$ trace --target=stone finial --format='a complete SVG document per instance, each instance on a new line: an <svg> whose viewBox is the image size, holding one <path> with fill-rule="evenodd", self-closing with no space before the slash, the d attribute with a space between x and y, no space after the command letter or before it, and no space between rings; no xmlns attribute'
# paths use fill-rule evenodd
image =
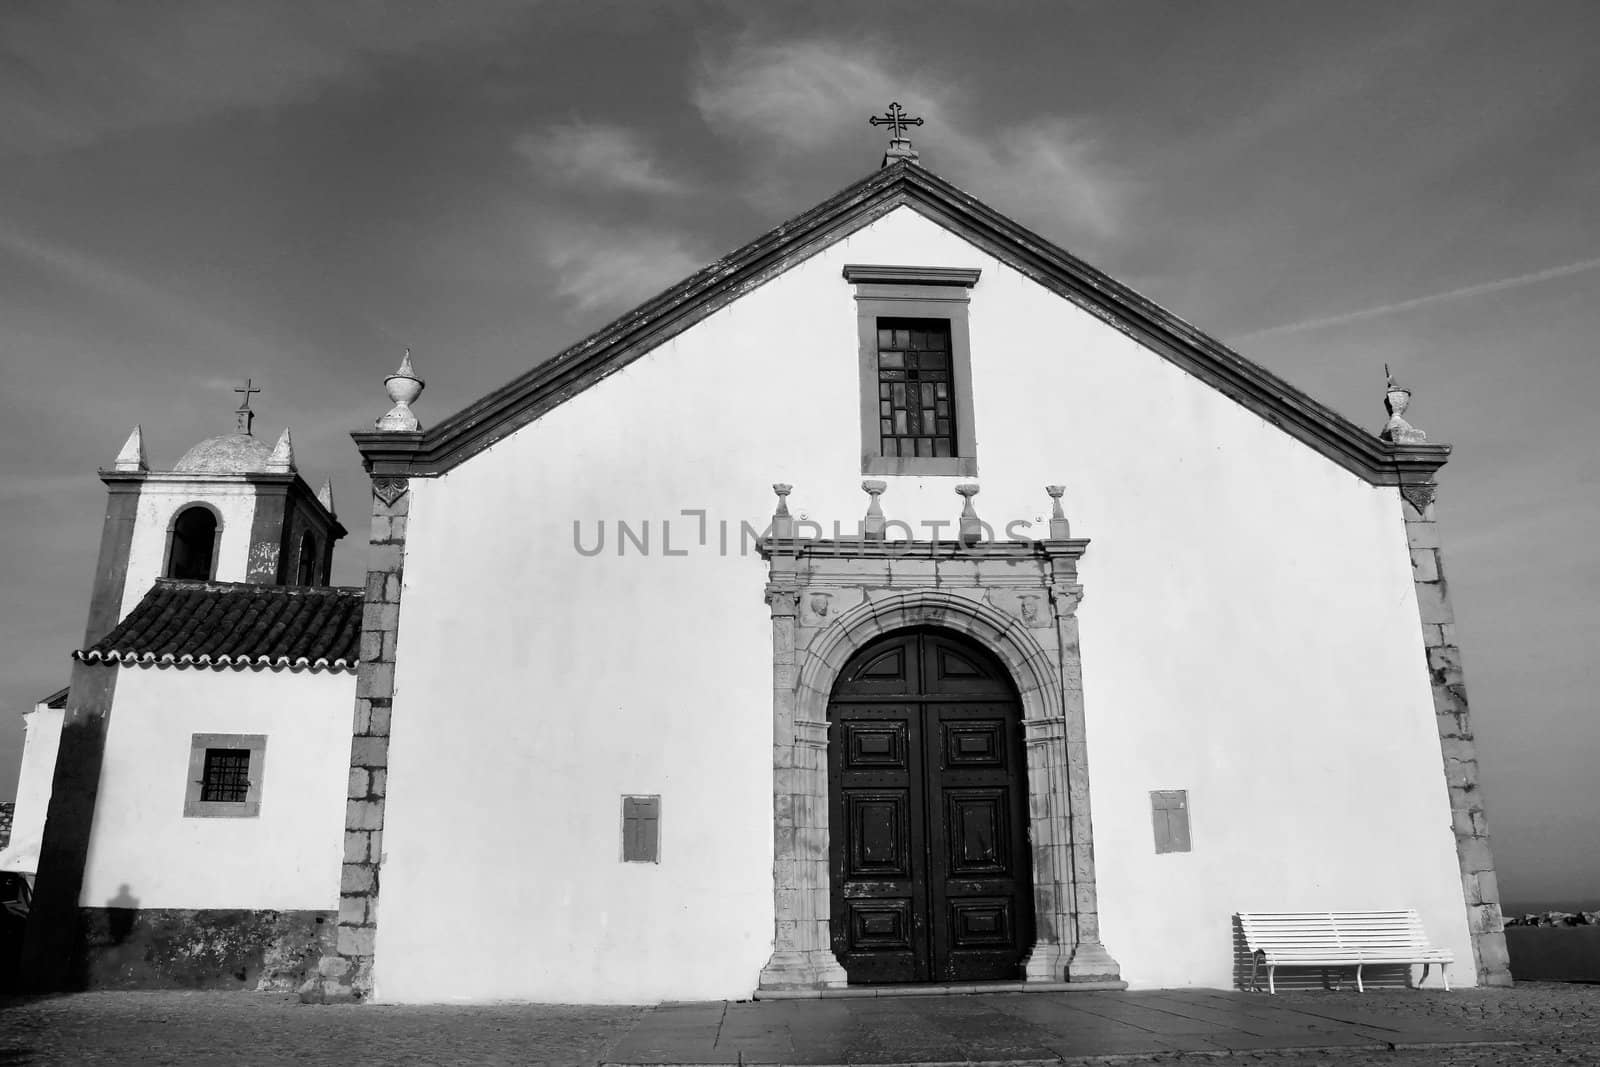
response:
<svg viewBox="0 0 1600 1067"><path fill-rule="evenodd" d="M787 498L792 490L792 485L784 483L775 483L771 486L778 499L776 508L772 518L772 535L776 538L792 538L794 534L794 527L792 518L787 505Z"/></svg>
<svg viewBox="0 0 1600 1067"><path fill-rule="evenodd" d="M333 492L330 478L326 478L316 493L316 499L332 517L336 517L336 510L334 505Z"/></svg>
<svg viewBox="0 0 1600 1067"><path fill-rule="evenodd" d="M1065 487L1061 485L1046 485L1045 490L1052 501L1052 511L1049 523L1049 539L1054 540L1065 540L1071 537L1069 521L1064 513L1062 500L1064 495Z"/></svg>
<svg viewBox="0 0 1600 1067"><path fill-rule="evenodd" d="M974 509L972 498L979 493L979 485L971 483L963 483L955 486L955 492L963 498L964 502L958 525L958 537L962 544L973 545L981 538L982 532L981 522Z"/></svg>
<svg viewBox="0 0 1600 1067"><path fill-rule="evenodd" d="M296 471L296 466L290 429L285 427L276 443L275 447L266 462L265 468L268 473L288 473Z"/></svg>
<svg viewBox="0 0 1600 1067"><path fill-rule="evenodd" d="M1398 444L1419 444L1427 441L1425 432L1414 427L1403 417L1410 404L1412 394L1410 390L1398 384L1385 363L1386 384L1385 407L1389 417L1379 436L1383 439Z"/></svg>
<svg viewBox="0 0 1600 1067"><path fill-rule="evenodd" d="M384 382L386 393L394 405L389 412L376 421L376 429L380 431L397 432L416 432L421 430L421 425L409 406L419 397L425 386L425 382L415 375L412 364L410 349L406 348L401 365L395 373L385 378Z"/></svg>
<svg viewBox="0 0 1600 1067"><path fill-rule="evenodd" d="M866 480L861 483L861 487L869 496L869 506L862 525L863 539L883 541L886 534L886 519L880 505L880 496L886 491L887 483L881 480Z"/></svg>
<svg viewBox="0 0 1600 1067"><path fill-rule="evenodd" d="M142 439L142 429L140 425L136 425L114 460L113 469L119 471L149 471L149 466Z"/></svg>

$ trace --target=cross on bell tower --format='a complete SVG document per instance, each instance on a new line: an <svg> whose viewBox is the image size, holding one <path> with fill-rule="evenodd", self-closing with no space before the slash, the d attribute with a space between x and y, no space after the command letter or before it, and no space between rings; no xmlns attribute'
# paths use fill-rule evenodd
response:
<svg viewBox="0 0 1600 1067"><path fill-rule="evenodd" d="M237 387L232 390L242 395L240 406L236 410L236 432L247 435L252 434L253 419L255 414L250 408L250 398L253 393L258 393L262 391L259 387L253 387L252 381L248 376L245 387Z"/></svg>
<svg viewBox="0 0 1600 1067"><path fill-rule="evenodd" d="M899 102L892 102L884 116L875 115L869 118L869 123L874 126L886 125L890 127L891 140L881 165L887 166L896 161L905 160L913 163L918 162L919 157L906 133L907 127L924 125L924 119L920 117L908 117Z"/></svg>

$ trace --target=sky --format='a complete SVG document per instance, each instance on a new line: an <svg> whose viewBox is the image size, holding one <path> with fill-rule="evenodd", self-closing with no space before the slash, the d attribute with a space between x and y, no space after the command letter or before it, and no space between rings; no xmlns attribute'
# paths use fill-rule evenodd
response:
<svg viewBox="0 0 1600 1067"><path fill-rule="evenodd" d="M1503 896L1510 905L1600 903L1600 714L1596 714L1600 519L1600 137L1600 5L1587 1L875 3L272 3L256 0L132 4L19 0L0 8L0 552L0 799L13 795L24 709L65 683L84 625L106 494L97 477L137 422L156 469L233 424L234 386L253 378L258 436L292 426L301 472L314 487L327 475L359 543L368 490L349 436L387 409L381 383L408 345L428 388L416 408L425 423L438 421L709 262L871 172L886 141L866 120L896 100L927 123L913 132L924 165L1170 309L1375 433L1382 424L1383 364L1416 393L1409 419L1457 452L1441 473L1438 505ZM346 539L335 560L336 583L361 583L364 546Z"/></svg>

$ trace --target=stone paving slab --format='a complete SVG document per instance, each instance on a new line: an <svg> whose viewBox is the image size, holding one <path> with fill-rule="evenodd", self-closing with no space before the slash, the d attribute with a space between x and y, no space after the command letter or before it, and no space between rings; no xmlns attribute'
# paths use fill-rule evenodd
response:
<svg viewBox="0 0 1600 1067"><path fill-rule="evenodd" d="M1277 997L1208 990L1067 995L973 996L614 1007L515 1004L484 1006L303 1005L292 995L183 992L111 992L0 999L0 1067L114 1064L118 1067L237 1063L299 1067L434 1064L539 1064L592 1067L605 1063L664 1064L677 1045L698 1051L690 1062L713 1064L831 1064L878 1067L893 1063L1035 1067L1096 1064L1210 1067L1594 1067L1600 1064L1600 987L1521 982L1511 989L1280 992ZM1489 1034L1518 1044L1468 1044Z"/></svg>
<svg viewBox="0 0 1600 1067"><path fill-rule="evenodd" d="M824 1001L739 1002L722 1005L720 1012L703 1005L662 1006L649 1012L606 1056L610 1066L721 1063L787 1065L1058 1062L1083 1057L1349 1048L1388 1050L1396 1046L1504 1042L1513 1039L1492 1030L1441 1026L1395 1018L1351 1004L1293 1004L1256 994L1203 990L1171 992L997 993L962 996Z"/></svg>

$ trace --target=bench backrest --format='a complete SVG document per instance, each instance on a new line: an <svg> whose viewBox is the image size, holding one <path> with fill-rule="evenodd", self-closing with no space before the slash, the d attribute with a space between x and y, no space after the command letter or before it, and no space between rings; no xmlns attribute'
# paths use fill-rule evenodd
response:
<svg viewBox="0 0 1600 1067"><path fill-rule="evenodd" d="M1284 948L1334 950L1348 948L1404 950L1430 946L1417 912L1413 910L1345 912L1239 913L1242 931L1250 950Z"/></svg>

